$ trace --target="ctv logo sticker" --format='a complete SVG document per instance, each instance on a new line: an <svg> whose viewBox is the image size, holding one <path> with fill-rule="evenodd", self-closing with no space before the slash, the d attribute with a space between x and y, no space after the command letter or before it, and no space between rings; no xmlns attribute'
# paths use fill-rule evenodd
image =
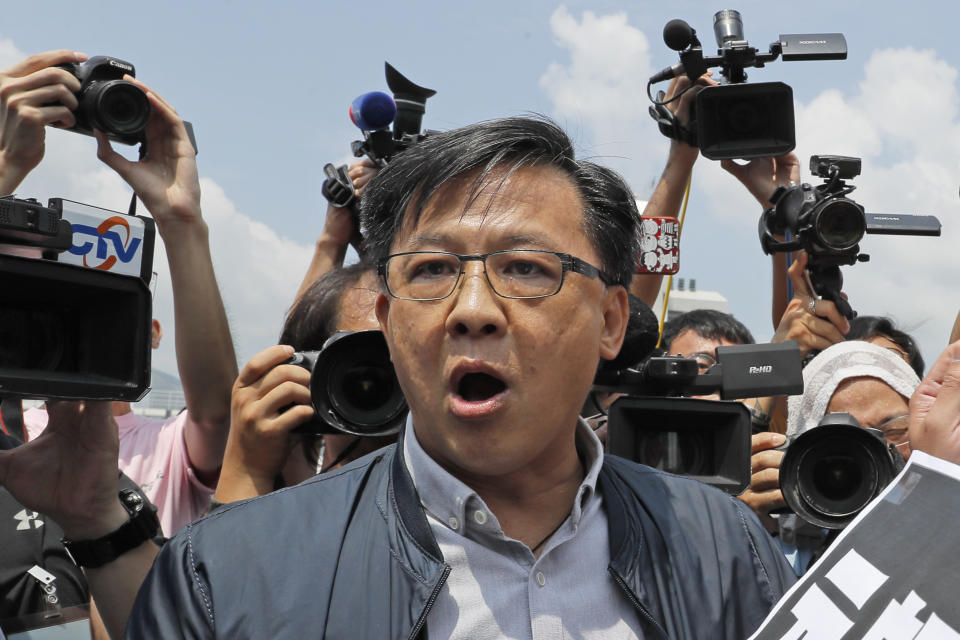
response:
<svg viewBox="0 0 960 640"><path fill-rule="evenodd" d="M96 227L73 222L74 242L68 253L82 257L82 266L103 270L111 270L117 262L130 263L136 256L142 242L141 237L133 237L126 216L113 216L104 220ZM95 255L96 261L87 259L94 250L96 245ZM113 251L108 253L109 248Z"/></svg>

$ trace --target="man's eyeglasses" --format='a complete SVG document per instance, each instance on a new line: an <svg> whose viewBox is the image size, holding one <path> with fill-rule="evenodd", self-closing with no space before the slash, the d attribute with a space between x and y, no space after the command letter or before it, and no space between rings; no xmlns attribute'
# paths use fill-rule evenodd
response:
<svg viewBox="0 0 960 640"><path fill-rule="evenodd" d="M542 250L508 250L474 255L462 255L448 252L422 251L398 253L381 260L378 265L378 274L384 281L391 296L406 300L440 300L452 294L462 277L465 261L482 261L486 278L495 293L504 298L527 299L548 297L557 294L562 286L567 272L572 271L593 279L598 278L608 286L617 283L595 266L569 254Z"/></svg>

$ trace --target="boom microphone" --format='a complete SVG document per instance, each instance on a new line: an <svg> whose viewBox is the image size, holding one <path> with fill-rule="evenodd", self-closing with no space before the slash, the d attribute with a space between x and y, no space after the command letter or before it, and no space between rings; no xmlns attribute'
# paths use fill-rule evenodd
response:
<svg viewBox="0 0 960 640"><path fill-rule="evenodd" d="M360 129L364 131L375 131L385 129L393 122L397 112L397 107L393 98L386 93L376 91L366 93L356 98L350 106L349 113L351 121Z"/></svg>

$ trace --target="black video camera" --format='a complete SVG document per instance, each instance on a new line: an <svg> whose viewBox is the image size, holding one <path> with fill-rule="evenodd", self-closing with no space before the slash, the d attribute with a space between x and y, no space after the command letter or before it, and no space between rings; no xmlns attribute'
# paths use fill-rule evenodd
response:
<svg viewBox="0 0 960 640"><path fill-rule="evenodd" d="M866 213L864 207L847 197L856 187L843 182L860 174L862 161L855 157L815 155L810 158L810 172L824 179L824 183L815 187L808 184L778 188L770 198L773 205L762 214L759 224L761 246L766 254L803 249L809 256L807 268L814 291L823 298L833 301L841 313L851 320L856 315L848 301L841 296L842 280L839 266L869 261L869 256L860 252L859 243L865 234L939 236L941 226L935 216ZM778 240L787 232L791 238L786 241Z"/></svg>
<svg viewBox="0 0 960 640"><path fill-rule="evenodd" d="M751 470L750 457L752 428L750 412L742 402L675 397L681 395L704 395L719 391L723 400L801 393L803 389L800 352L795 341L770 344L722 346L716 348L717 363L700 375L697 360L673 356L651 356L634 369L598 374L595 391L626 393L611 405L608 414L606 447L608 452L667 472L690 476L734 495L742 493L750 484Z"/></svg>
<svg viewBox="0 0 960 640"><path fill-rule="evenodd" d="M155 228L152 218L126 215L54 197L45 208L35 200L22 200L9 196L0 199L0 276L4 299L0 309L0 396L137 401L145 395L150 386L152 301L149 286L152 275Z"/></svg>
<svg viewBox="0 0 960 640"><path fill-rule="evenodd" d="M745 67L762 67L780 57L785 61L847 59L846 39L840 33L780 35L778 41L771 44L768 53L760 52L745 40L740 12L733 10L721 10L714 15L714 31L719 49L717 56L704 56L695 30L683 20L672 20L664 27L663 38L668 47L680 52L680 63L651 76L647 89L652 105L650 112L663 134L700 148L702 154L709 159L743 159L782 155L796 147L792 88L781 82L746 84ZM655 101L649 92L652 84L684 74L694 82L710 68L720 66L724 84L704 88L697 96L694 117L688 128L682 127L666 106L662 94Z"/></svg>
<svg viewBox="0 0 960 640"><path fill-rule="evenodd" d="M833 530L844 528L875 498L883 491L904 466L904 460L894 445L887 444L878 430L864 428L848 413L833 413L825 415L817 426L798 435L785 445L786 453L781 463L779 476L780 488L788 507L802 519L814 525Z"/></svg>
<svg viewBox="0 0 960 640"><path fill-rule="evenodd" d="M288 362L311 371L310 390L315 417L294 431L300 433L345 433L361 436L382 436L398 433L404 423L407 412L407 405L397 380L384 337L380 331L337 332L326 341L320 351L296 352Z"/></svg>
<svg viewBox="0 0 960 640"><path fill-rule="evenodd" d="M95 56L83 63L70 63L59 65L77 77L82 86L76 96L80 104L75 112L76 125L68 130L92 136L94 128L103 131L112 139L127 144L136 144L142 141L144 131L150 118L151 108L145 92L136 85L123 79L124 74L135 76L134 65L119 59L105 56Z"/></svg>

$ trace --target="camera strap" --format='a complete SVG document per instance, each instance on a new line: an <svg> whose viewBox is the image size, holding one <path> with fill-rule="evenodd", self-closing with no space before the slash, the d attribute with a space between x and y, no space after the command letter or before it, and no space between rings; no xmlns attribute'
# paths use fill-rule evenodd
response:
<svg viewBox="0 0 960 640"><path fill-rule="evenodd" d="M23 421L22 404L20 397L0 396L0 430L4 434L14 438L23 443L27 441L25 426Z"/></svg>
<svg viewBox="0 0 960 640"><path fill-rule="evenodd" d="M655 104L649 107L649 113L656 122L661 133L667 137L684 143L694 148L698 147L696 131L685 127L681 125L673 113L664 104Z"/></svg>

